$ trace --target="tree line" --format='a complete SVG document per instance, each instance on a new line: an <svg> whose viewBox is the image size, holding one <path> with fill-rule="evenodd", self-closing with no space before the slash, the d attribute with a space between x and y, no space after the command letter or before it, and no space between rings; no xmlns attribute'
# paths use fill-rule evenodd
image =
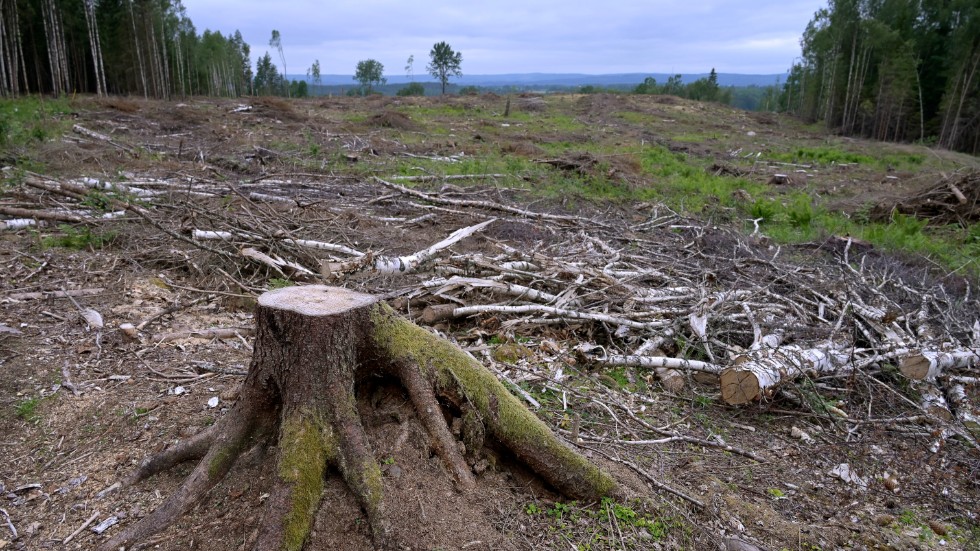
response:
<svg viewBox="0 0 980 551"><path fill-rule="evenodd" d="M0 0L0 96L37 93L64 93L128 94L159 98L190 95L236 96L250 93L252 81L249 47L239 32L226 36L209 30L199 35L180 0Z"/></svg>
<svg viewBox="0 0 980 551"><path fill-rule="evenodd" d="M945 148L978 154L980 149L980 3L975 0L831 0L827 8L819 10L808 25L802 37L802 56L789 72L781 100L784 109L844 134L894 141L921 141Z"/></svg>

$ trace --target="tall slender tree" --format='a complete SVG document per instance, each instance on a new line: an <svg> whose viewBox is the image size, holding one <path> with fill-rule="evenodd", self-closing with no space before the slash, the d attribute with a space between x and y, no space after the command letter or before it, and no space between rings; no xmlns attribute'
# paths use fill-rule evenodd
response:
<svg viewBox="0 0 980 551"><path fill-rule="evenodd" d="M785 108L811 120L822 120L827 127L840 132L890 140L933 139L942 147L977 153L980 149L980 5L974 0L831 0L826 8L818 11L803 33L801 58L791 69L785 84L781 103Z"/></svg>
<svg viewBox="0 0 980 551"><path fill-rule="evenodd" d="M286 62L280 34L278 30L273 29L270 40L269 45L277 49L283 68L282 79L284 83L288 81L286 66ZM287 96L288 94L288 87L287 89Z"/></svg>
<svg viewBox="0 0 980 551"><path fill-rule="evenodd" d="M441 83L441 93L445 95L448 79L452 76L458 77L462 76L461 68L462 54L453 50L449 44L443 41L435 44L430 52L430 62L427 67L427 71Z"/></svg>

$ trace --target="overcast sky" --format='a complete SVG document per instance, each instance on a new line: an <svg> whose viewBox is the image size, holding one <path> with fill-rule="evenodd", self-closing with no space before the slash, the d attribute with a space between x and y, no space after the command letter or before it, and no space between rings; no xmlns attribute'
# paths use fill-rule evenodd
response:
<svg viewBox="0 0 980 551"><path fill-rule="evenodd" d="M544 73L707 73L712 67L721 73L784 74L800 53L799 39L815 11L827 5L826 0L507 0L477 1L416 0L412 1L353 0L349 1L187 0L182 1L199 33L207 29L227 34L239 29L250 46L253 60L269 51L281 71L278 54L267 45L273 29L280 31L289 74L302 74L319 58L322 74L353 74L358 60L375 59L384 64L386 75L404 75L408 56L415 55L414 74L423 76L432 44L444 40L463 55L463 74Z"/></svg>

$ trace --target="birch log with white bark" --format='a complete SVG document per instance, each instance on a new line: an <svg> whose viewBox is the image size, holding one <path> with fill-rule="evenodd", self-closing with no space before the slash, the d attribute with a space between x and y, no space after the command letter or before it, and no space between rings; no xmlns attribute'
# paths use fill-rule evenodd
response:
<svg viewBox="0 0 980 551"><path fill-rule="evenodd" d="M949 388L947 392L948 400L955 410L956 417L975 438L980 438L980 414L972 405L968 397L964 386L960 384L956 384Z"/></svg>
<svg viewBox="0 0 980 551"><path fill-rule="evenodd" d="M396 275L414 272L423 264L441 251L474 234L481 231L496 220L495 218L477 224L456 230L445 239L427 248L410 255L396 257L386 256L376 256L369 254L348 262L324 262L321 266L321 273L326 276L332 276L339 272L352 272L367 269L371 269L381 274Z"/></svg>
<svg viewBox="0 0 980 551"><path fill-rule="evenodd" d="M445 310L438 319L443 319L463 317L474 314L487 313L518 314L526 314L530 313L550 315L560 319L569 320L585 320L602 322L637 329L653 329L666 327L672 324L672 320L663 319L646 322L606 314L586 312L566 309L537 304L526 304L522 305L480 305L457 307Z"/></svg>
<svg viewBox="0 0 980 551"><path fill-rule="evenodd" d="M571 215L564 215L536 212L490 201L482 200L454 199L439 197L412 189L375 177L374 180L383 185L400 193L418 198L432 203L456 206L472 207L511 213L523 217L552 220L575 221L586 221L579 217Z"/></svg>
<svg viewBox="0 0 980 551"><path fill-rule="evenodd" d="M503 295L521 298L531 301L548 303L557 302L561 298L556 295L521 285L485 279L458 276L454 276L448 279L439 278L423 283L424 288L440 287L439 292L443 292L454 286L462 286L474 288L484 288Z"/></svg>
<svg viewBox="0 0 980 551"><path fill-rule="evenodd" d="M675 358L660 356L623 355L615 354L594 354L592 349L583 353L584 357L591 362L605 365L639 367L655 369L660 368L698 371L717 374L722 372L724 368L718 365L707 362L682 358Z"/></svg>
<svg viewBox="0 0 980 551"><path fill-rule="evenodd" d="M899 369L906 377L916 380L933 380L947 370L956 369L963 369L980 364L980 350L963 348L949 351L929 350L920 350L911 353L900 361Z"/></svg>
<svg viewBox="0 0 980 551"><path fill-rule="evenodd" d="M763 346L735 359L734 365L721 372L720 378L722 398L728 404L735 405L747 403L768 395L780 384L798 377L808 372L826 373L836 371L849 364L850 356L842 350L838 343L829 342L810 348L790 345L773 348Z"/></svg>

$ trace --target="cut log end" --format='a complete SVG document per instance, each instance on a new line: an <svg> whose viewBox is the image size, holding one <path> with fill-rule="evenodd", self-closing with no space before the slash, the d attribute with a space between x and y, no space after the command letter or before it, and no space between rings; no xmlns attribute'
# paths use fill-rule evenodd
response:
<svg viewBox="0 0 980 551"><path fill-rule="evenodd" d="M927 375L930 368L930 363L928 359L921 355L913 355L905 358L900 362L900 371L907 377L914 380L923 380Z"/></svg>
<svg viewBox="0 0 980 551"><path fill-rule="evenodd" d="M739 405L751 402L759 398L761 394L761 390L759 381L756 375L749 371L741 370L737 368L730 368L723 371L720 376L720 382L722 397L725 403L732 405Z"/></svg>
<svg viewBox="0 0 980 551"><path fill-rule="evenodd" d="M262 294L257 301L261 307L277 310L288 310L304 316L330 316L373 304L379 300L375 296L356 292L341 288L320 285L285 287Z"/></svg>

